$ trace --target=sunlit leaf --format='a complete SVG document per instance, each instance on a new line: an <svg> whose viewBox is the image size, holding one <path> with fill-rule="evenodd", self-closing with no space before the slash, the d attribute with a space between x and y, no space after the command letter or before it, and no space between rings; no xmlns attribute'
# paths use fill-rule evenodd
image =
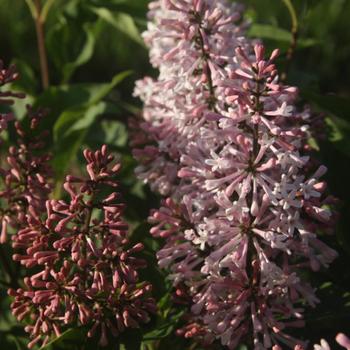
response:
<svg viewBox="0 0 350 350"><path fill-rule="evenodd" d="M117 29L122 32L140 45L144 46L144 43L141 37L138 29L133 19L129 14L120 12L112 12L106 8L98 7L91 7L91 10L108 23Z"/></svg>
<svg viewBox="0 0 350 350"><path fill-rule="evenodd" d="M292 39L292 35L291 35L290 31L277 27L273 25L265 24L258 24L256 23L251 26L248 32L249 36L258 38L267 39L290 43ZM320 44L317 40L309 38L299 38L297 42L298 47L303 48Z"/></svg>
<svg viewBox="0 0 350 350"><path fill-rule="evenodd" d="M87 134L88 130L97 118L104 113L113 111L113 105L101 101L114 87L125 79L131 72L124 72L115 76L109 84L100 84L98 88L94 87L92 90L96 90L86 102L64 110L58 118L54 125L53 131L54 131L55 150L53 163L57 178L60 179L64 174L79 149ZM61 187L61 183L59 182L56 188L57 189Z"/></svg>

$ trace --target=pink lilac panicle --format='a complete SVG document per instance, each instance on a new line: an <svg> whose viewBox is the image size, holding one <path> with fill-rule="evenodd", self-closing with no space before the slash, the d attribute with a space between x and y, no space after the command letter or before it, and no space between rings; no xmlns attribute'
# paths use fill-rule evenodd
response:
<svg viewBox="0 0 350 350"><path fill-rule="evenodd" d="M1 228L0 243L6 243L8 232L10 228L14 231L26 225L25 215L28 211L33 215L39 215L45 208L45 202L48 198L52 188L50 181L52 174L52 170L49 164L52 155L43 152L45 145L43 141L47 135L44 131L35 138L32 134L29 139L19 122L15 122L15 128L17 136L17 145L9 148L6 160L7 164L0 168L0 176L2 180L2 186L0 194L0 198L2 202L2 207L0 211L1 223ZM29 109L29 115L31 126L30 133L34 132L40 117L43 115L41 111L34 112Z"/></svg>
<svg viewBox="0 0 350 350"><path fill-rule="evenodd" d="M246 39L242 36L243 26L239 24L241 17L239 6L221 1L159 1L151 2L150 6L148 30L144 34L145 42L150 48L151 63L160 70L159 78L155 80L148 77L136 84L135 95L140 97L144 102L144 122L140 124L151 141L148 147L136 149L134 154L141 164L136 170L137 174L154 189L165 195L172 193L176 187L172 185L178 181L176 174L179 169L179 159L190 138L194 138L205 121L203 113L207 110L208 103L213 109L215 104L224 105L223 101L217 100L213 93L214 80L221 81L228 78L229 67L236 66L231 53L238 46L246 47Z"/></svg>
<svg viewBox="0 0 350 350"><path fill-rule="evenodd" d="M277 49L266 59L263 45L251 43L243 38L241 28L231 23L238 16L234 8L224 1L186 0L179 1L154 1L150 5L150 18L153 22L144 36L151 49L151 62L161 71L157 80L147 78L137 84L135 92L144 102L144 122L142 126L151 142L142 149L135 150L135 157L142 162L136 172L140 178L164 195L171 195L158 210L152 212L150 220L154 225L150 233L167 241L157 254L160 266L167 269L176 289L185 287L192 299L190 324L178 332L185 336L199 338L208 343L218 340L230 349L236 348L241 341L248 340L256 350L282 345L290 348L306 345L301 341L288 335L287 328L304 326L303 315L305 303L313 307L319 302L311 286L299 277L299 271L305 267L316 271L329 265L338 254L319 239L318 232L331 232L336 217L329 209L335 200L326 194L326 184L321 178L327 170L321 165L315 168L308 154L307 140L310 134L310 117L307 110L299 111L295 106L298 89L280 84L274 61L278 55ZM169 169L177 170L177 176L168 176Z"/></svg>
<svg viewBox="0 0 350 350"><path fill-rule="evenodd" d="M27 105L27 116L22 123L13 119L16 117L11 113L2 114L0 122L0 131L6 129L9 121L14 122L16 140L14 145L10 146L6 157L4 157L4 163L0 168L0 174L1 182L0 193L1 207L0 212L1 228L0 243L3 244L7 239L8 231L13 231L18 230L26 224L25 216L28 211L33 215L39 215L45 208L45 203L48 198L52 188L49 180L53 174L49 163L51 156L44 151L45 147L45 143L43 140L47 139L47 131L41 132L37 130L42 120L48 112L42 109L35 110L31 107ZM0 87L4 85L12 82L18 78L18 74L13 66L5 70L0 61ZM13 104L13 98L25 97L20 93L14 93L8 92L0 92L0 104ZM26 128L22 125L26 123L29 124Z"/></svg>
<svg viewBox="0 0 350 350"><path fill-rule="evenodd" d="M115 179L121 165L108 153L106 146L95 152L84 150L88 178L67 176L64 185L64 189L70 197L69 201L59 200L47 200L46 205L46 216L27 215L27 226L19 231L13 238L13 248L19 252L12 257L28 268L35 268L39 271L24 279L26 288L15 290L9 290L9 294L15 298L11 309L18 320L32 320L25 329L31 336L30 348L40 341L45 345L53 336L59 336L64 329L79 325L88 326L88 338L98 334L100 346L107 346L109 336L115 337L128 328L136 328L150 319L150 315L156 311L155 301L150 296L151 284L139 281L137 270L145 266L145 261L135 256L144 246L140 243L128 248L127 225L122 218L124 206L120 201L120 194L114 190L119 186ZM109 195L104 194L108 188Z"/></svg>

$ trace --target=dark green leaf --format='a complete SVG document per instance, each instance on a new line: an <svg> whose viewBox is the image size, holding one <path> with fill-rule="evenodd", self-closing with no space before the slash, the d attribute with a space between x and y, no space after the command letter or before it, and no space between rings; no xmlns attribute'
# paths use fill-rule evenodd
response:
<svg viewBox="0 0 350 350"><path fill-rule="evenodd" d="M291 40L291 36L290 32L284 29L276 27L272 25L264 24L253 24L250 28L248 34L253 37L264 38L281 41L285 41L290 42Z"/></svg>
<svg viewBox="0 0 350 350"><path fill-rule="evenodd" d="M267 39L283 42L290 43L292 39L292 35L289 31L282 28L277 27L273 25L265 24L252 24L247 34L252 37ZM298 47L303 48L320 44L317 40L309 38L300 38L297 42Z"/></svg>
<svg viewBox="0 0 350 350"><path fill-rule="evenodd" d="M166 337L170 335L174 331L178 321L182 316L185 312L181 311L172 317L172 321L164 324L149 332L144 334L143 337L143 341L147 341L158 340Z"/></svg>
<svg viewBox="0 0 350 350"><path fill-rule="evenodd" d="M66 348L67 344L68 344L70 349L75 348L73 344L81 344L85 338L86 336L86 328L82 327L77 327L75 328L69 329L61 334L59 337L57 337L43 347L40 348L40 350L49 350L57 348Z"/></svg>
<svg viewBox="0 0 350 350"><path fill-rule="evenodd" d="M350 122L350 100L334 95L320 95L313 92L307 91L302 91L302 96L309 101L310 101L318 106L322 109L329 112L338 117Z"/></svg>
<svg viewBox="0 0 350 350"><path fill-rule="evenodd" d="M63 139L68 136L71 132L75 131L82 130L89 128L99 115L103 114L107 108L107 104L104 102L99 102L101 103L94 104L89 107L72 108L72 109L64 111L58 119L54 127L54 141L57 143L63 142Z"/></svg>
<svg viewBox="0 0 350 350"><path fill-rule="evenodd" d="M89 61L92 56L94 51L94 47L96 39L96 30L95 26L88 24L84 24L83 31L86 37L83 45L80 52L76 58L72 61L66 63L63 67L63 84L69 81L72 75L77 68L82 65Z"/></svg>
<svg viewBox="0 0 350 350"><path fill-rule="evenodd" d="M98 89L94 88L90 89L90 93L94 91L90 98L81 105L75 106L62 112L62 113L58 118L54 126L55 156L53 163L57 178L61 179L83 142L88 130L97 118L104 113L113 111L113 105L108 104L101 101L114 87L130 74L130 72L123 72L114 77L111 83L107 84L100 84ZM61 184L59 183L57 188L60 188Z"/></svg>

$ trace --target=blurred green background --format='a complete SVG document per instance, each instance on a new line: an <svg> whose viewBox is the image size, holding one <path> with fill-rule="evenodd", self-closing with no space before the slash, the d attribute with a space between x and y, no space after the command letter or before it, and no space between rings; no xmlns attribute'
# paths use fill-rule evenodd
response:
<svg viewBox="0 0 350 350"><path fill-rule="evenodd" d="M97 148L105 143L121 157L124 165L121 177L125 199L128 203L127 217L132 229L132 239L145 241L147 248L144 254L151 266L144 272L144 276L155 284L155 296L160 300L161 310L159 317L145 330L122 341L120 348L139 349L141 340L144 349L164 349L169 346L174 349L200 348L172 336L180 315L172 308L169 285L164 282L164 274L156 268L154 254L159 244L148 237L146 219L150 208L157 207L158 199L133 176L134 163L128 145L127 118L140 113L141 103L132 97L134 82L145 75L157 75L149 64L147 51L140 34L146 27L147 0L42 0L42 5L50 6L44 26L45 40L49 68L50 86L43 92L35 26L26 0L0 0L0 56L6 64L16 63L22 77L13 88L27 92L27 98L15 107L18 118L24 117L25 103L51 108L44 127L51 131L51 138L47 141L54 156L53 164L56 171L57 182L56 195L59 195L63 176L69 170L78 173L81 167L81 150L85 147ZM282 71L287 71L286 82L300 87L301 101L311 105L314 110L326 114L327 137L316 144L320 151L314 155L329 167L327 178L331 192L340 199L339 209L341 216L335 236L325 237L325 241L340 252L340 256L328 271L308 276L317 289L322 302L317 309L306 311L307 329L296 332L298 336L316 341L322 336L331 340L338 331L350 332L350 271L347 267L350 261L350 148L350 23L350 0L304 0L292 1L295 13L294 26L298 28L298 38L293 58L287 63L286 56L292 40L291 29L294 21L284 0L249 0L240 2L246 7L245 20L251 23L248 35L262 39L269 50L278 47L282 53L278 63ZM26 341L20 328L9 314L6 289L1 289L0 333L1 349L22 349ZM76 349L75 341L79 341L81 334L72 332L50 346L54 348Z"/></svg>

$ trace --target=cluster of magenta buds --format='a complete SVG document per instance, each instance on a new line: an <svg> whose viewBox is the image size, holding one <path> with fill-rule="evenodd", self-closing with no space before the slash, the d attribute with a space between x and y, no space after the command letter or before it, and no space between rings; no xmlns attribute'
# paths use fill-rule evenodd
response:
<svg viewBox="0 0 350 350"><path fill-rule="evenodd" d="M99 344L103 346L107 345L109 337L116 337L127 328L137 328L140 324L148 322L151 316L156 310L155 301L149 296L152 285L139 281L137 271L145 266L145 261L135 256L144 246L140 243L128 248L128 226L122 218L124 205L120 200L120 194L114 190L119 186L115 179L121 164L113 162L114 158L108 154L106 146L95 152L85 150L87 178L67 176L64 185L64 189L70 197L69 201L59 200L46 200L46 215L26 215L27 226L21 229L13 238L13 247L17 252L13 258L29 269L35 268L36 272L24 279L25 287L17 290L10 290L9 294L15 298L12 304L13 314L20 320L31 320L25 328L33 340L28 344L30 348L40 341L44 346L53 336L59 336L63 330L73 326L82 325L88 328L88 337L99 336Z"/></svg>
<svg viewBox="0 0 350 350"><path fill-rule="evenodd" d="M2 205L0 209L1 228L0 243L5 243L9 231L13 233L26 225L26 216L28 212L33 216L38 216L45 208L45 203L48 198L52 188L50 181L52 176L52 170L49 162L51 158L50 154L44 152L45 144L44 140L47 136L47 131L39 132L35 137L34 135L42 117L47 113L42 110L34 111L28 106L28 115L30 122L29 131L25 130L19 121L15 121L16 144L9 147L6 162L0 169L0 177L2 181L2 185L0 193L0 198Z"/></svg>
<svg viewBox="0 0 350 350"><path fill-rule="evenodd" d="M13 233L17 230L26 225L26 215L28 212L32 215L39 215L45 208L45 203L48 198L52 188L50 181L52 175L52 171L49 163L51 156L45 152L45 141L48 135L48 131L39 131L40 122L48 112L43 109L34 110L29 104L27 107L27 118L22 122L17 121L11 111L0 114L0 132L6 130L9 122L14 123L14 135L15 139L14 144L9 146L7 154L0 168L0 199L1 203L0 212L1 229L0 242L2 245L7 240L8 232ZM3 63L0 60L0 88L17 80L19 76L14 65L10 66L7 70L3 67ZM0 91L0 105L12 105L16 98L23 98L25 94L7 91Z"/></svg>

